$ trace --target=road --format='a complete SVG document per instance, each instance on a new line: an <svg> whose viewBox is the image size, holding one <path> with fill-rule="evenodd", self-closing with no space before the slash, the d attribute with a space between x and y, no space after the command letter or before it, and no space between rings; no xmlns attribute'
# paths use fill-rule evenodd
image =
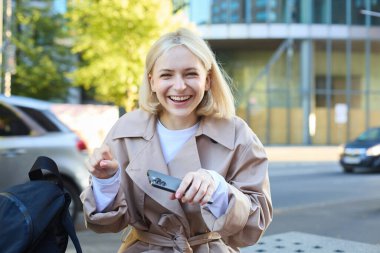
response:
<svg viewBox="0 0 380 253"><path fill-rule="evenodd" d="M291 231L297 231L367 243L374 244L380 244L380 173L361 172L353 174L343 174L337 163L331 162L323 163L300 163L278 164L274 163L270 169L271 188L274 208L274 219L266 234L267 235L276 234Z"/></svg>
<svg viewBox="0 0 380 253"><path fill-rule="evenodd" d="M274 219L264 237L292 231L307 233L371 244L380 244L380 173L369 173L363 172L352 174L343 174L336 162L272 162L269 169L270 175L272 197L274 209ZM78 235L85 252L116 252L120 243L121 234L97 234L83 229L83 223L77 223ZM74 252L70 245L68 252Z"/></svg>

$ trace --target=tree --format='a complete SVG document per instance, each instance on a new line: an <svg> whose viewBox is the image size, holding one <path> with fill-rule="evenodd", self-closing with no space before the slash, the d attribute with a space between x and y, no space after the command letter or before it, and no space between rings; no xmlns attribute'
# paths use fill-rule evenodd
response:
<svg viewBox="0 0 380 253"><path fill-rule="evenodd" d="M48 0L41 0L38 5L34 5L29 1L16 0L15 13L15 26L12 41L17 47L16 56L16 73L12 80L12 94L18 95L29 96L49 100L47 99L64 100L67 96L67 92L70 82L65 75L69 72L73 65L75 60L68 46L57 43L60 39L67 37L66 21L63 15L58 13L54 13L52 7L52 1Z"/></svg>
<svg viewBox="0 0 380 253"><path fill-rule="evenodd" d="M71 76L75 84L82 86L86 89L95 88L96 99L106 102L111 102L124 107L129 110L136 105L138 91L143 74L143 66L146 54L153 42L163 33L180 24L173 16L171 0L163 0L73 0L68 12L68 16L70 20L70 26L75 35L74 52L80 55L81 63Z"/></svg>

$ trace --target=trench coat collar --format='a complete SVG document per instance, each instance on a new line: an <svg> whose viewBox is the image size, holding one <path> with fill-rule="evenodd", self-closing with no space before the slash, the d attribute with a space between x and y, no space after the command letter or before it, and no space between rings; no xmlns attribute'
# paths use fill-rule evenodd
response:
<svg viewBox="0 0 380 253"><path fill-rule="evenodd" d="M136 110L128 113L120 118L120 124L117 124L112 137L113 139L133 137L141 137L146 140L150 140L153 138L156 128L157 117L141 109ZM197 131L196 136L206 135L215 142L219 143L227 148L232 150L234 148L235 134L235 125L234 118L230 119L223 119L212 117L203 117L201 120L200 125Z"/></svg>
<svg viewBox="0 0 380 253"><path fill-rule="evenodd" d="M122 116L119 120L118 124L116 124L112 137L112 139L124 138L135 137L141 137L147 140L151 140L154 134L156 126L156 118L154 115L142 110L143 109L138 109L127 113Z"/></svg>

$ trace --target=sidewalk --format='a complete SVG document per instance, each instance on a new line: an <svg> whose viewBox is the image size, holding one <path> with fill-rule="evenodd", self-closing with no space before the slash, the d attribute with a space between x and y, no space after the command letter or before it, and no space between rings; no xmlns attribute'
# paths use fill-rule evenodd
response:
<svg viewBox="0 0 380 253"><path fill-rule="evenodd" d="M265 149L267 153L270 162L335 162L339 160L339 146L266 146Z"/></svg>
<svg viewBox="0 0 380 253"><path fill-rule="evenodd" d="M380 246L356 242L345 240L298 232L288 232L286 233L268 236L264 236L257 245L241 249L242 253L264 252L273 253L290 253L294 252L317 253L335 253L339 252L350 253L380 253Z"/></svg>

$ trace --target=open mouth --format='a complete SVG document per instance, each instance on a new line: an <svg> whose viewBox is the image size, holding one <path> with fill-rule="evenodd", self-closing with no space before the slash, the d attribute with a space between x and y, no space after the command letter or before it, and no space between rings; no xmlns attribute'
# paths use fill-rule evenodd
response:
<svg viewBox="0 0 380 253"><path fill-rule="evenodd" d="M185 96L169 96L169 99L173 101L174 102L184 102L190 99L192 97L189 95Z"/></svg>

